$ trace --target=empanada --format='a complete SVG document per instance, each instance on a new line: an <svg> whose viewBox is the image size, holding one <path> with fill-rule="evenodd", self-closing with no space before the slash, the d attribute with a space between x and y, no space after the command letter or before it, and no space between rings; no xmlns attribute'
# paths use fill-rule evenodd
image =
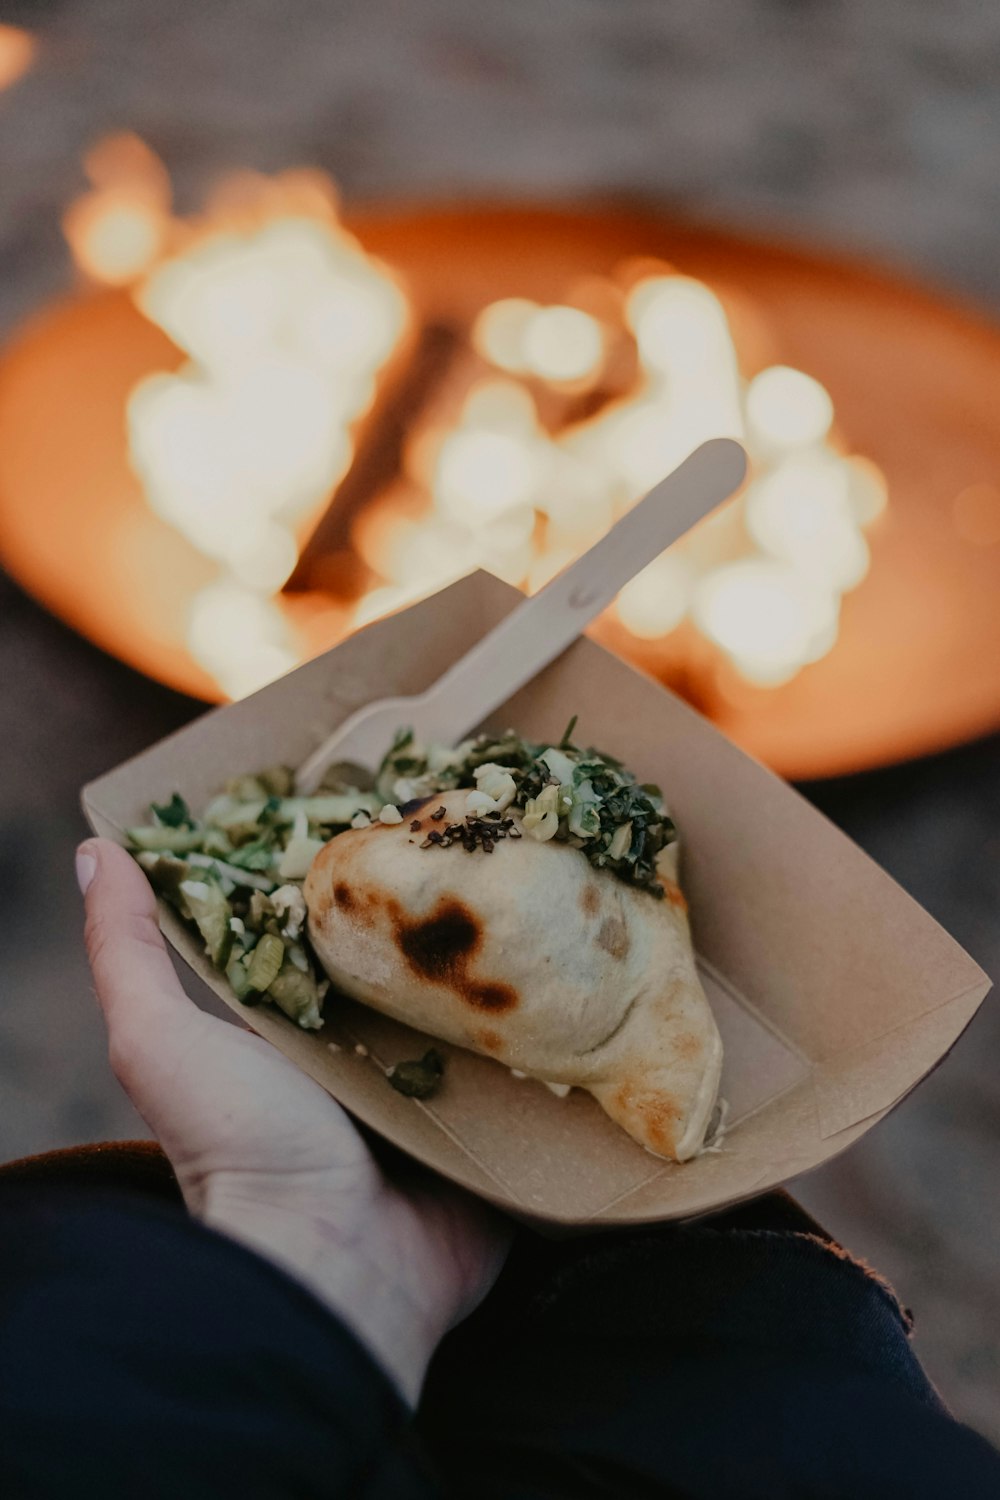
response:
<svg viewBox="0 0 1000 1500"><path fill-rule="evenodd" d="M696 972L684 898L671 880L663 900L591 866L584 854L565 843L507 836L490 849L426 845L427 833L464 820L468 791L458 789L405 809L403 822L350 829L329 841L313 862L304 885L311 945L337 988L360 1001L427 1033L480 1053L539 1080L586 1089L635 1140L658 1156L684 1161L701 1148L715 1105L722 1059L722 1042ZM444 806L443 819L429 816Z"/></svg>

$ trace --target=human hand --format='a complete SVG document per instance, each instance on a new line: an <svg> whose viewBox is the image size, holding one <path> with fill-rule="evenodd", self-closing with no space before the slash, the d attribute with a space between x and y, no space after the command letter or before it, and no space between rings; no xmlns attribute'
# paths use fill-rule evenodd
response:
<svg viewBox="0 0 1000 1500"><path fill-rule="evenodd" d="M441 1336L479 1304L500 1271L510 1235L502 1220L472 1197L434 1178L405 1189L385 1177L346 1113L325 1091L263 1039L197 1009L178 982L157 924L155 897L140 869L125 851L106 839L83 843L77 855L78 878L86 900L86 943L98 999L107 1025L112 1069L172 1163L189 1212L281 1265L327 1303L369 1347L411 1402L415 1404L426 1367Z"/></svg>

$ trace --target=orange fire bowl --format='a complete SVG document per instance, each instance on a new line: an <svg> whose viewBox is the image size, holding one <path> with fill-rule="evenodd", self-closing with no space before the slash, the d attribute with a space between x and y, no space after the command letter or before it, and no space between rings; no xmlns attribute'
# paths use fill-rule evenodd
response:
<svg viewBox="0 0 1000 1500"><path fill-rule="evenodd" d="M637 641L609 615L595 629L596 636L688 696L741 745L790 778L829 776L932 752L1000 727L1000 333L977 316L881 271L634 211L468 208L372 210L346 218L364 247L403 273L418 318L464 324L487 302L509 295L556 302L579 276L608 274L626 257L659 257L718 290L742 296L761 315L778 358L817 377L833 396L839 430L851 451L873 458L888 479L890 506L869 533L873 569L860 587L844 598L839 641L830 654L778 689L749 687L686 625L661 641ZM148 508L127 462L123 414L128 391L144 374L177 367L183 358L166 336L137 312L125 292L102 290L44 308L19 331L0 362L0 558L25 589L98 645L172 687L208 700L219 697L217 686L190 657L183 640L190 601L216 569ZM349 616L337 601L306 593L289 604L311 655L343 636Z"/></svg>

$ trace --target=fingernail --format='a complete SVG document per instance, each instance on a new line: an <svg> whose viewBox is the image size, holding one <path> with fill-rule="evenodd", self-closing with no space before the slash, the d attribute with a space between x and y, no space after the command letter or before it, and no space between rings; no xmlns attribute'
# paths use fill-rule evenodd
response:
<svg viewBox="0 0 1000 1500"><path fill-rule="evenodd" d="M81 894L85 894L91 882L96 871L96 857L84 848L77 852L75 861L76 875Z"/></svg>

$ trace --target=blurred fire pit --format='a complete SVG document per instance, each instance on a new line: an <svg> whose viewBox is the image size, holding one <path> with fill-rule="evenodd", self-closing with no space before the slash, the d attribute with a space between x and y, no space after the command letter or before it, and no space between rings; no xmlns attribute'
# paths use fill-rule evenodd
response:
<svg viewBox="0 0 1000 1500"><path fill-rule="evenodd" d="M331 184L316 172L230 179L195 220L174 218L163 165L134 137L115 137L89 156L92 191L68 210L65 228L79 266L96 286L40 313L13 340L0 367L0 555L24 586L97 643L170 685L209 699L243 695L374 618L480 565L531 591L539 587L704 437L728 433L748 445L753 473L742 495L640 575L596 629L600 638L689 697L750 750L790 776L829 775L932 750L1000 724L1000 614L995 585L1000 543L1000 422L992 397L1000 339L979 321L883 275L625 209L566 211L521 208L391 209L339 217Z"/></svg>

